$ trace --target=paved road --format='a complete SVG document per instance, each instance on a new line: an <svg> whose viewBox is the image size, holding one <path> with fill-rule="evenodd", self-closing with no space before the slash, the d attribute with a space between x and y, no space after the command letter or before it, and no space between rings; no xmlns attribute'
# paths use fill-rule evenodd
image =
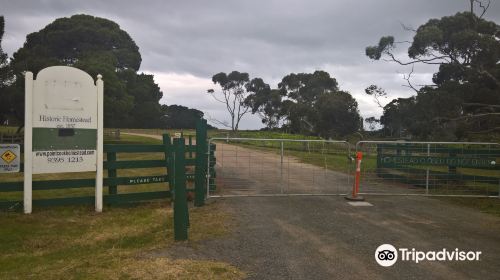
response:
<svg viewBox="0 0 500 280"><path fill-rule="evenodd" d="M370 197L366 199L374 206L352 207L342 197L330 196L296 197L238 197L211 199L208 203L217 203L235 218L235 226L231 234L220 239L206 240L198 244L180 244L156 254L170 257L218 260L231 263L248 273L249 279L469 279L498 279L500 274L500 218L473 210L452 205L437 199L421 197ZM384 243L392 244L397 248L406 248L424 251L450 249L482 251L480 261L423 262L417 263L398 260L394 266L388 268L379 266L374 259L375 248ZM254 188L259 190L259 180L253 180ZM254 165L260 164L256 156Z"/></svg>

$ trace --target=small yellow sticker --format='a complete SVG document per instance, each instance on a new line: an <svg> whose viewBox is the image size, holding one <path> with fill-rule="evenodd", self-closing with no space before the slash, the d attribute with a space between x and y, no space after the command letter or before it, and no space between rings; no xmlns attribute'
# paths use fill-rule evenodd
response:
<svg viewBox="0 0 500 280"><path fill-rule="evenodd" d="M9 150L5 151L1 156L1 157L5 162L9 163L13 161L17 157L14 153Z"/></svg>

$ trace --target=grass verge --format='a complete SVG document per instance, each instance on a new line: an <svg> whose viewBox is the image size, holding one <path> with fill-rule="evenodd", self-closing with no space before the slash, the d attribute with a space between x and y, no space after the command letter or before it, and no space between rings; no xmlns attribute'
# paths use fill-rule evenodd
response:
<svg viewBox="0 0 500 280"><path fill-rule="evenodd" d="M434 197L437 199L448 202L452 204L469 208L474 209L482 213L486 213L500 217L500 198L484 198L462 197Z"/></svg>
<svg viewBox="0 0 500 280"><path fill-rule="evenodd" d="M174 243L173 238L172 211L168 200L164 200L130 207L106 207L103 213L95 214L92 207L60 207L38 208L32 215L25 215L18 212L0 212L0 279L185 279L241 279L245 275L236 268L226 263L209 261L144 257L153 250L166 249ZM190 242L221 236L228 232L228 214L214 204L201 208L190 209ZM92 195L93 188L53 190L35 192L35 198L60 197L82 195ZM123 135L119 142L105 142L119 144L160 144L160 140L130 135ZM153 168L149 169L139 169L119 170L119 176L166 174L164 168ZM149 185L119 186L119 193L134 191L146 191L166 188L165 184L151 184ZM118 160L151 159L160 159L163 155L159 153L118 154ZM76 173L46 174L36 175L38 180L73 178ZM8 181L22 180L22 173L1 174L0 179ZM1 193L0 200L18 199L22 197L22 192ZM79 173L79 177L93 177L93 174Z"/></svg>
<svg viewBox="0 0 500 280"><path fill-rule="evenodd" d="M240 279L245 275L236 268L226 263L209 261L144 257L152 250L167 248L174 243L173 238L172 212L168 200L131 207L108 207L102 214L95 214L90 207L55 207L42 209L30 215L12 212L0 212L0 279L187 279ZM217 207L216 203L202 208L191 209L190 243L203 239L222 236L228 232L228 214Z"/></svg>

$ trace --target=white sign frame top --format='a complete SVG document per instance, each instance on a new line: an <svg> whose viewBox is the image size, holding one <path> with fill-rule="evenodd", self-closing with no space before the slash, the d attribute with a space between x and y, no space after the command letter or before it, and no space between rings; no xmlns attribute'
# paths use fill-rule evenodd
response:
<svg viewBox="0 0 500 280"><path fill-rule="evenodd" d="M25 107L24 180L24 213L32 213L32 174L47 173L96 171L96 188L95 192L96 204L95 208L98 213L102 211L103 144L103 85L102 76L98 74L96 83L85 71L75 68L66 66L53 66L41 70L34 81L32 72L25 72ZM34 133L37 141L33 143Z"/></svg>
<svg viewBox="0 0 500 280"><path fill-rule="evenodd" d="M64 66L54 66L43 69L39 72L34 83L33 88L35 93L33 97L33 127L62 128L80 128L97 129L97 121L91 118L97 116L97 86L91 76L85 72L76 68Z"/></svg>

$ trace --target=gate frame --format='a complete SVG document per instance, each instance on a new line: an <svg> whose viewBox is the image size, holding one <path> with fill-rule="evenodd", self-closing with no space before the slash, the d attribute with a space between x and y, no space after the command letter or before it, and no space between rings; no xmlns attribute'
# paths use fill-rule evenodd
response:
<svg viewBox="0 0 500 280"><path fill-rule="evenodd" d="M363 140L357 142L355 146L355 151L358 153L360 145L367 143L370 144L423 144L421 145L427 144L427 152L429 156L429 149L431 144L438 145L451 145L449 144L458 145L485 145L498 146L500 150L500 143L488 142L450 142L444 141L445 142L434 141L411 141L397 140L393 141L373 140ZM413 196L436 197L448 197L483 198L500 198L500 180L499 178L498 191L498 195L467 195L435 194L428 194L429 172L427 168L426 183L426 193L422 194L414 194L406 193L408 194L388 193L370 193L360 192L358 193L363 195L382 196Z"/></svg>
<svg viewBox="0 0 500 280"><path fill-rule="evenodd" d="M248 138L236 137L232 138L228 137L214 137L209 139L207 145L208 146L207 153L207 165L208 169L206 181L207 188L206 197L207 199L212 198L235 197L276 197L299 196L345 196L349 193L340 193L332 194L334 193L318 194L311 193L307 194L293 193L288 194L284 193L278 194L258 194L236 195L210 195L210 181L211 177L210 166L210 159L211 145L213 141L222 140L226 141L228 144L231 140L240 141L263 141L280 142L281 174L283 171L283 165L284 149L283 142L303 142L326 143L332 143L345 144L347 147L347 160L353 161L353 158L351 156L351 145L348 141L344 140L302 139L271 138ZM347 177L347 185L350 186L350 164L348 164ZM214 167L215 170L215 164Z"/></svg>

